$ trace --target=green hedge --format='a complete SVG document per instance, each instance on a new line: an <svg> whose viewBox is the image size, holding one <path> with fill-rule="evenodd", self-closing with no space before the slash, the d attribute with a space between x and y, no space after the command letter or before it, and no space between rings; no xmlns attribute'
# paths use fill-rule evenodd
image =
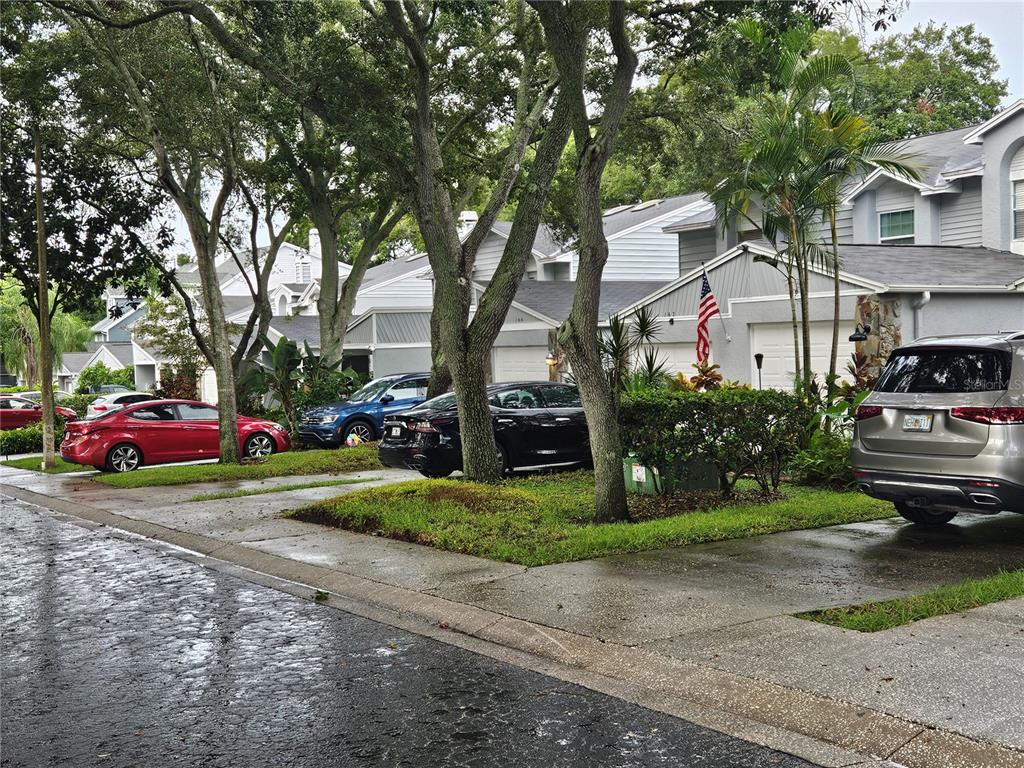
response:
<svg viewBox="0 0 1024 768"><path fill-rule="evenodd" d="M58 404L64 407L70 408L75 411L79 418L85 418L88 405L100 396L99 394L72 394L59 402Z"/></svg>
<svg viewBox="0 0 1024 768"><path fill-rule="evenodd" d="M43 426L40 422L29 426L16 429L0 431L0 454L7 455L26 453L37 453L43 451ZM64 431L64 420L58 417L55 421L55 449L59 450L59 446L63 439Z"/></svg>
<svg viewBox="0 0 1024 768"><path fill-rule="evenodd" d="M664 467L677 462L700 458L713 464L718 471L724 493L729 495L736 480L743 474L751 474L765 492L778 488L783 471L800 447L812 412L802 399L790 393L774 390L723 389L704 392L653 390L625 396L619 412L624 448L647 466Z"/></svg>

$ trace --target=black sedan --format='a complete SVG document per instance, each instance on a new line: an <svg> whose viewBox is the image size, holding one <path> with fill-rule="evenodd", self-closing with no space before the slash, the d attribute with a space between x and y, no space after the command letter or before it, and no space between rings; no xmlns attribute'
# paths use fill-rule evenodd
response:
<svg viewBox="0 0 1024 768"><path fill-rule="evenodd" d="M492 385L487 389L502 473L521 468L590 462L589 434L579 394L575 386L549 382L517 382ZM454 394L446 394L426 402L413 410L386 417L378 455L385 466L414 469L429 477L445 477L462 468L462 461L458 414Z"/></svg>

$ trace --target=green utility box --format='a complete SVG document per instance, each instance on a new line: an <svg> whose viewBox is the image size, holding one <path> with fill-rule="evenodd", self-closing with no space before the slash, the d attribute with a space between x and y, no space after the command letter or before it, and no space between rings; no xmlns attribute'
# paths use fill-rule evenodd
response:
<svg viewBox="0 0 1024 768"><path fill-rule="evenodd" d="M714 465L701 459L674 462L667 467L653 468L643 465L634 457L628 457L623 461L624 477L627 491L649 495L656 495L697 490L718 490L720 486L718 472Z"/></svg>

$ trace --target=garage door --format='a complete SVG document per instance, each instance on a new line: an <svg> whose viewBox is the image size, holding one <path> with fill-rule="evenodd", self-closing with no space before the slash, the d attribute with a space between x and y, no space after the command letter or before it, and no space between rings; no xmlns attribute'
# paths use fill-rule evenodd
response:
<svg viewBox="0 0 1024 768"><path fill-rule="evenodd" d="M682 372L691 377L694 372L692 364L696 362L696 345L692 343L665 343L656 345L658 360L665 363L665 370L672 375L678 372Z"/></svg>
<svg viewBox="0 0 1024 768"><path fill-rule="evenodd" d="M548 352L546 348L535 346L529 347L497 347L493 349L493 370L495 382L534 380L547 381L549 377L549 373L546 359Z"/></svg>
<svg viewBox="0 0 1024 768"><path fill-rule="evenodd" d="M791 323L768 323L750 325L751 351L751 381L755 386L758 380L756 367L752 356L759 352L763 354L762 385L766 388L792 389L794 377L793 331ZM812 368L820 384L824 384L829 367L832 337L832 321L819 321L811 323L811 350ZM854 329L853 322L841 322L837 364L837 371L841 376L847 376L846 365L855 349L855 344L847 339Z"/></svg>

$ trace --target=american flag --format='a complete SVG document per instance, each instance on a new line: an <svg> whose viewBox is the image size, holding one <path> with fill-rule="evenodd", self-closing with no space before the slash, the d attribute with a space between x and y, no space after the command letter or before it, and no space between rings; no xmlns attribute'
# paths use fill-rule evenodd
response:
<svg viewBox="0 0 1024 768"><path fill-rule="evenodd" d="M708 327L708 322L713 316L721 314L713 293L706 272L703 277L698 312L696 354L699 363L703 363L707 361L710 351L710 341Z"/></svg>

